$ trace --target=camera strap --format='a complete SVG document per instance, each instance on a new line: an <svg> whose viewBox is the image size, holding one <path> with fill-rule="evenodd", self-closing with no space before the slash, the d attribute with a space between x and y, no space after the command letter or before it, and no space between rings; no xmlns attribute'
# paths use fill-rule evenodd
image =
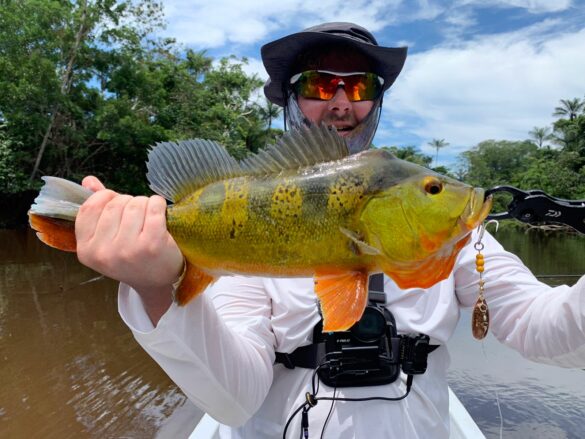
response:
<svg viewBox="0 0 585 439"><path fill-rule="evenodd" d="M280 363L290 370L298 367L312 369L316 369L326 352L326 344L322 339L322 319L315 327L313 331L313 343L309 345L299 347L291 353L276 352L275 363ZM415 335L411 334L405 335L399 335L400 339L400 363L407 363L407 369L413 370L413 373L423 373L426 368L426 357L432 352L440 346L428 344L429 337L422 334ZM385 302L385 297L382 273L370 276L368 298L369 302L379 305Z"/></svg>

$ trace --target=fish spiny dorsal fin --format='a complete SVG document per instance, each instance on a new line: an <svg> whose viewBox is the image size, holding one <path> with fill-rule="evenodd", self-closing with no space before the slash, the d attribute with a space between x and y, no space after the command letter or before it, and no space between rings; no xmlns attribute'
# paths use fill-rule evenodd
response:
<svg viewBox="0 0 585 439"><path fill-rule="evenodd" d="M292 170L314 165L319 163L339 160L349 155L349 150L344 139L333 130L324 125L296 128L284 134L277 144L269 146L255 155L247 158L239 163L246 175L264 175L277 173L286 170Z"/></svg>
<svg viewBox="0 0 585 439"><path fill-rule="evenodd" d="M223 146L214 141L199 139L193 139L177 142L160 142L148 153L147 170L147 176L151 189L160 195L173 202L177 202L198 189L213 182L242 175L241 169L238 163L227 151Z"/></svg>

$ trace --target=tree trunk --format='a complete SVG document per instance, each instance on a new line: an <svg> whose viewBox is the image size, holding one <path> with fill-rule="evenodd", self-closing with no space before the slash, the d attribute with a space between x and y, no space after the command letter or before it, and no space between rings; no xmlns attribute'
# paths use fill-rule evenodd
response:
<svg viewBox="0 0 585 439"><path fill-rule="evenodd" d="M61 95L68 95L73 79L73 68L78 51L82 41L87 31L86 25L87 7L87 2L84 1L82 15L80 21L80 25L75 39L75 43L70 56L64 73L63 74L61 88ZM33 169L29 180L32 181L37 173L43 156L57 116L60 110L59 104L56 104L53 110L49 124L45 133L37 155Z"/></svg>

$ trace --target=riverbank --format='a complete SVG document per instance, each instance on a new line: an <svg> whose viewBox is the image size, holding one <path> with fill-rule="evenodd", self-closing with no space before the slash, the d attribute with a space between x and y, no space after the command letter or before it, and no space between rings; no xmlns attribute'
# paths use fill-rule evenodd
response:
<svg viewBox="0 0 585 439"><path fill-rule="evenodd" d="M12 229L24 227L28 225L28 220L27 213L31 205L38 194L38 190L29 190L24 192L12 193L4 193L0 194L0 229Z"/></svg>

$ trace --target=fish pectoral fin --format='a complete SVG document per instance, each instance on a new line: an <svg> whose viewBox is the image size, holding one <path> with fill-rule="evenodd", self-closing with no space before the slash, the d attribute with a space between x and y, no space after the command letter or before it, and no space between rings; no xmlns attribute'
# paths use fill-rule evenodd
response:
<svg viewBox="0 0 585 439"><path fill-rule="evenodd" d="M363 239L356 233L343 227L340 227L340 231L354 243L356 244L359 251L363 254L377 256L381 254L380 250L363 241Z"/></svg>
<svg viewBox="0 0 585 439"><path fill-rule="evenodd" d="M206 273L188 262L187 261L184 276L175 292L174 299L179 306L184 306L195 297L204 291L209 285L215 281L214 277Z"/></svg>
<svg viewBox="0 0 585 439"><path fill-rule="evenodd" d="M339 272L335 273L319 272L315 273L315 292L319 299L323 316L323 332L343 331L348 329L356 322L360 319L367 304L368 292L368 273L365 271L352 271L350 272Z"/></svg>

